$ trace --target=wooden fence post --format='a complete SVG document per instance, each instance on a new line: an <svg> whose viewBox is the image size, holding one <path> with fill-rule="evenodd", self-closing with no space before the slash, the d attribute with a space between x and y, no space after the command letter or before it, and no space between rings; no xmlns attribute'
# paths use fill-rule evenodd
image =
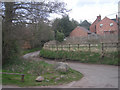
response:
<svg viewBox="0 0 120 90"><path fill-rule="evenodd" d="M89 44L89 52L90 50L90 42Z"/></svg>
<svg viewBox="0 0 120 90"><path fill-rule="evenodd" d="M50 51L50 45L49 43L48 48Z"/></svg>
<svg viewBox="0 0 120 90"><path fill-rule="evenodd" d="M61 50L63 50L63 45L61 43Z"/></svg>
<svg viewBox="0 0 120 90"><path fill-rule="evenodd" d="M24 82L24 74L22 74L21 77L21 81Z"/></svg>
<svg viewBox="0 0 120 90"><path fill-rule="evenodd" d="M70 50L70 43L69 45L69 52Z"/></svg>
<svg viewBox="0 0 120 90"><path fill-rule="evenodd" d="M52 45L50 43L50 50L52 50Z"/></svg>
<svg viewBox="0 0 120 90"><path fill-rule="evenodd" d="M102 43L102 53L101 58L104 58L104 43Z"/></svg>
<svg viewBox="0 0 120 90"><path fill-rule="evenodd" d="M117 47L118 52L119 50L119 43L116 43Z"/></svg>
<svg viewBox="0 0 120 90"><path fill-rule="evenodd" d="M78 52L79 50L79 43L78 45Z"/></svg>
<svg viewBox="0 0 120 90"><path fill-rule="evenodd" d="M104 43L102 43L102 53L104 49Z"/></svg>
<svg viewBox="0 0 120 90"><path fill-rule="evenodd" d="M57 50L58 52L58 45L56 45Z"/></svg>
<svg viewBox="0 0 120 90"><path fill-rule="evenodd" d="M53 50L53 43L52 45L52 52Z"/></svg>

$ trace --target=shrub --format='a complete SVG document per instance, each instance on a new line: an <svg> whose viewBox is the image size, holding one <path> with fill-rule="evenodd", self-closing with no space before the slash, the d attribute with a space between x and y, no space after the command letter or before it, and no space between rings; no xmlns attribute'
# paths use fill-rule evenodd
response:
<svg viewBox="0 0 120 90"><path fill-rule="evenodd" d="M64 37L64 33L62 33L58 31L57 31L56 35L56 39L57 41L62 42L63 41L65 36Z"/></svg>

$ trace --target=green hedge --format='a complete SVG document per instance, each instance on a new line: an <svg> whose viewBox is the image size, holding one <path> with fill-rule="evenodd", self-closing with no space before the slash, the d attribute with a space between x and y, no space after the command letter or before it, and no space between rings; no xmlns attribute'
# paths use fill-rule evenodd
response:
<svg viewBox="0 0 120 90"><path fill-rule="evenodd" d="M54 58L59 59L63 59L68 60L77 61L85 63L92 63L103 64L118 65L118 56L117 58L118 54L117 52L111 53L106 53L104 57L105 58L102 58L100 53L91 52L85 51L54 51L42 49L40 52L40 56L45 58L52 59L56 59Z"/></svg>

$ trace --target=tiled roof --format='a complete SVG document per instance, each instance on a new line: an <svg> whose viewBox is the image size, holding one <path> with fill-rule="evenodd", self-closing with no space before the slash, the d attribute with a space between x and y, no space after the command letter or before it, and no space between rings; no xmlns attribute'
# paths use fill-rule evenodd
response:
<svg viewBox="0 0 120 90"><path fill-rule="evenodd" d="M92 33L90 31L83 27L79 26L76 27L80 30L83 30L88 33Z"/></svg>
<svg viewBox="0 0 120 90"><path fill-rule="evenodd" d="M110 19L112 20L116 22L118 21L115 19Z"/></svg>

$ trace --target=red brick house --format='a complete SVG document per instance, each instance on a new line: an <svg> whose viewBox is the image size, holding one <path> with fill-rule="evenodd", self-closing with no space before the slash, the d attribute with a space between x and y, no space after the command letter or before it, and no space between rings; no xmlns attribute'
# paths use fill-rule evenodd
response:
<svg viewBox="0 0 120 90"><path fill-rule="evenodd" d="M78 26L70 33L70 37L85 37L89 35L90 34L92 33L83 27Z"/></svg>
<svg viewBox="0 0 120 90"><path fill-rule="evenodd" d="M96 27L97 23L101 21L101 15L97 16L97 19L92 23L90 27L90 31L96 33Z"/></svg>
<svg viewBox="0 0 120 90"><path fill-rule="evenodd" d="M100 35L113 34L117 34L118 32L118 26L116 20L112 20L106 17L105 18L98 23L97 22L96 29L96 33Z"/></svg>
<svg viewBox="0 0 120 90"><path fill-rule="evenodd" d="M101 20L101 16L97 16L97 18L90 27L90 31L95 33L99 35L106 35L110 34L108 35L113 34L118 34L118 19L116 15L116 19L110 19L106 17L105 18Z"/></svg>

